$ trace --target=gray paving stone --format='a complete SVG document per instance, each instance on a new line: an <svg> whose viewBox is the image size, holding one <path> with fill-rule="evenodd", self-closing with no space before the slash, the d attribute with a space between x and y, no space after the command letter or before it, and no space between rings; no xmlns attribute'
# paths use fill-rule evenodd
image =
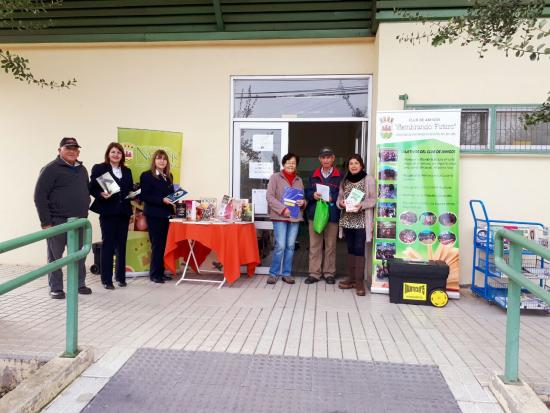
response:
<svg viewBox="0 0 550 413"><path fill-rule="evenodd" d="M286 412L297 413L374 412L461 412L437 366L379 363L348 360L275 356L151 349L138 349L82 412L88 413L129 412L232 412L239 413Z"/></svg>

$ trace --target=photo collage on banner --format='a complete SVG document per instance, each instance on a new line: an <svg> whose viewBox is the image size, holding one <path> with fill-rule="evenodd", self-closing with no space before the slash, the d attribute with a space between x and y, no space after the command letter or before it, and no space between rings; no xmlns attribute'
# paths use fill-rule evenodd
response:
<svg viewBox="0 0 550 413"><path fill-rule="evenodd" d="M141 173L150 169L151 161L151 155L160 148L166 151L170 159L171 171L174 178L174 183L179 183L181 164L183 136L181 132L172 132L136 129L118 128L118 141L124 148L126 160L126 166L131 169L134 183L139 183ZM130 220L126 254L127 275L148 275L151 251L151 246L148 236L146 219L143 213L143 203L136 199L132 201L133 215Z"/></svg>
<svg viewBox="0 0 550 413"><path fill-rule="evenodd" d="M460 110L407 110L378 112L376 137L377 157L377 201L373 239L373 275L371 288L373 292L388 293L389 288L387 259L400 258L408 260L442 260L449 266L449 277L447 281L447 288L450 297L458 297L459 281L459 261L458 200L460 141Z"/></svg>

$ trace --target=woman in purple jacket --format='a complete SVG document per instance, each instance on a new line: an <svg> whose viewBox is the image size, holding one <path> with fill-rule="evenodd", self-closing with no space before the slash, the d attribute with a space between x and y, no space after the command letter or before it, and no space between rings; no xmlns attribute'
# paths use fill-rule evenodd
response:
<svg viewBox="0 0 550 413"><path fill-rule="evenodd" d="M268 284L275 284L279 276L282 276L282 280L289 284L294 284L294 279L291 275L292 266L295 244L299 226L299 222L303 220L303 209L306 204L303 194L304 188L302 179L297 175L296 171L299 161L299 157L291 152L282 157L283 170L275 173L270 177L268 185L266 198L267 198L269 216L273 222L275 245L272 258L272 263L269 272ZM296 204L299 208L296 214L291 214L291 210L284 205L283 201L283 195L288 187L297 189L301 194L301 199L297 200Z"/></svg>

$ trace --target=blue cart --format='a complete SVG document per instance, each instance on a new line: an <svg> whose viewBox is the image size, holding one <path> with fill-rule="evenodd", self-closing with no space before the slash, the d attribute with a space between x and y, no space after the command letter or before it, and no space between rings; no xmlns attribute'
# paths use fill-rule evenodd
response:
<svg viewBox="0 0 550 413"><path fill-rule="evenodd" d="M534 222L495 220L489 218L485 206L481 200L472 200L469 202L474 222L472 276L471 291L477 295L504 308L507 307L508 278L496 268L494 260L494 233L501 228L523 231L526 237L544 242L544 237L548 238L548 230L542 223ZM522 254L522 271L524 275L542 287L550 291L550 265L539 257L529 252L524 250ZM548 310L550 306L523 290L521 300L521 309ZM505 243L504 248L505 260L507 260L508 247Z"/></svg>

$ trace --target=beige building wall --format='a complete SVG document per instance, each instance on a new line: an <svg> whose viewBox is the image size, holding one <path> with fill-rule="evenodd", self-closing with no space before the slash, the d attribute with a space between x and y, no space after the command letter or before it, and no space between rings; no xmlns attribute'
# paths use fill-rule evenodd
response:
<svg viewBox="0 0 550 413"><path fill-rule="evenodd" d="M550 61L531 62L526 58L508 58L495 50L482 59L478 58L475 48L456 45L435 48L425 43L415 46L400 44L396 39L396 35L421 31L423 26L405 23L380 24L377 41L379 50L378 61L377 98L376 103L378 110L394 110L403 108L403 102L399 101L398 95L408 93L410 104L536 104L544 101L550 86ZM471 278L473 223L468 203L471 198L484 200L491 218L543 222L550 226L550 194L548 190L550 179L550 156L506 155L463 155L460 162L460 223L461 257L461 283L470 284Z"/></svg>
<svg viewBox="0 0 550 413"><path fill-rule="evenodd" d="M34 73L42 77L59 80L77 77L78 86L70 90L48 90L26 85L0 73L0 140L3 156L0 169L3 196L0 205L0 239L5 240L39 230L39 224L33 201L33 190L40 168L55 157L60 136L75 136L82 146L81 159L88 168L101 161L107 144L116 138L117 127L180 131L184 134L181 183L194 196L220 196L229 191L230 171L230 75L306 75L329 74L372 74L377 68L374 41L370 39L348 40L232 42L107 45L103 44L14 46L10 48L30 59ZM40 264L45 263L45 242L0 256L1 263ZM100 233L96 214L90 215L94 226L94 240L99 240Z"/></svg>
<svg viewBox="0 0 550 413"><path fill-rule="evenodd" d="M35 231L39 226L32 198L35 181L40 168L54 157L60 136L76 136L83 147L81 158L88 167L101 160L107 143L116 139L116 127L124 127L180 131L184 134L181 182L193 196L218 196L229 191L230 173L230 75L373 74L373 110L393 110L403 108L397 96L407 92L410 104L494 104L539 103L546 98L550 65L547 61L531 62L526 59L507 58L497 52L490 53L483 59L478 58L475 49L456 46L432 47L426 44L415 46L401 44L395 39L396 35L422 29L412 24L389 23L381 24L376 39L348 40L228 42L153 44L18 45L11 48L30 58L34 72L49 79L78 78L78 86L70 90L39 89L16 81L5 75L0 75L0 139L4 160L0 165L3 193L0 209L0 238L4 240ZM461 155L460 195L461 243L462 252L461 283L470 283L472 224L467 200L478 198L485 201L490 214L496 218L541 221L550 224L550 198L545 184L550 181L550 157L544 156ZM0 256L2 263L39 264L45 262L45 247L42 243ZM100 239L96 214L91 214L95 240Z"/></svg>

